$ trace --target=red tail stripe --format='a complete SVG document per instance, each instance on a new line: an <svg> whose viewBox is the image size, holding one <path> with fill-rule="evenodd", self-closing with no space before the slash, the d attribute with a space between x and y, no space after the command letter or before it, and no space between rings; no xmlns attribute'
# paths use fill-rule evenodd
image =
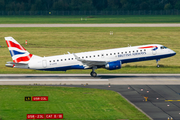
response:
<svg viewBox="0 0 180 120"><path fill-rule="evenodd" d="M29 61L32 56L32 54L27 55L29 56L20 57L15 60L13 60L13 62L18 63L23 61L24 62Z"/></svg>
<svg viewBox="0 0 180 120"><path fill-rule="evenodd" d="M25 50L26 52L26 49L22 47L22 46L11 41L6 41L8 47L13 47L17 48L21 50Z"/></svg>
<svg viewBox="0 0 180 120"><path fill-rule="evenodd" d="M139 47L139 49L151 48L158 47L156 46L148 46L144 47Z"/></svg>

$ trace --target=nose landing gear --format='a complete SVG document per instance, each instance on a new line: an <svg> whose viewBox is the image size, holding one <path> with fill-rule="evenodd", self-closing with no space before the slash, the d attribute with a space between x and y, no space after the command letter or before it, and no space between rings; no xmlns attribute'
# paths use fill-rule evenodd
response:
<svg viewBox="0 0 180 120"><path fill-rule="evenodd" d="M157 67L159 68L160 67L158 63L160 60L161 59L156 59Z"/></svg>

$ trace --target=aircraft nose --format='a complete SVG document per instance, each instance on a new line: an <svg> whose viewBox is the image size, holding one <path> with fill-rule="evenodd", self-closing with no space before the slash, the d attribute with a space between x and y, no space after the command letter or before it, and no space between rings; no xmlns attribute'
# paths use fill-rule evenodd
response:
<svg viewBox="0 0 180 120"><path fill-rule="evenodd" d="M176 51L175 53L174 51L170 49L169 51L172 55L176 55Z"/></svg>
<svg viewBox="0 0 180 120"><path fill-rule="evenodd" d="M173 51L173 54L176 55L176 52Z"/></svg>

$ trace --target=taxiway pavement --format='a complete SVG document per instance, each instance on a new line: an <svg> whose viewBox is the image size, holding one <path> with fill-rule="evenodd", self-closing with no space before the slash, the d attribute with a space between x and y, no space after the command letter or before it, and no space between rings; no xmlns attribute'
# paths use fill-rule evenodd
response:
<svg viewBox="0 0 180 120"><path fill-rule="evenodd" d="M154 24L150 24L146 23L148 24L0 24L0 27L180 27L180 24L176 23L167 23L157 24L159 23Z"/></svg>
<svg viewBox="0 0 180 120"><path fill-rule="evenodd" d="M93 85L110 85L108 84L115 85L180 85L180 74L99 74L98 77L92 77L88 74L0 74L0 85L24 85L35 84L42 85L46 84L57 85L57 84L76 85L86 84Z"/></svg>

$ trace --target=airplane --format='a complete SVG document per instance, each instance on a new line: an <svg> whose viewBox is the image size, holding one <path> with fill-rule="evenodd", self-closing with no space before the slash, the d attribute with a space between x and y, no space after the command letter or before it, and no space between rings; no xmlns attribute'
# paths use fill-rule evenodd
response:
<svg viewBox="0 0 180 120"><path fill-rule="evenodd" d="M104 68L110 70L120 69L122 65L122 64L126 63L151 60L156 60L157 64L157 67L159 67L158 61L163 58L174 56L177 53L172 50L162 45L158 44L153 44L136 46L130 47L132 46L121 48L110 49L94 51L77 53L70 53L63 55L52 56L46 57L42 57L35 55L31 54L23 47L12 37L5 37L6 42L10 52L13 62L6 62L8 63L4 66L16 68L31 69L37 70L58 71L65 71L73 69L92 69L92 72L89 74L93 77L97 77L97 73L94 71L99 68Z"/></svg>

